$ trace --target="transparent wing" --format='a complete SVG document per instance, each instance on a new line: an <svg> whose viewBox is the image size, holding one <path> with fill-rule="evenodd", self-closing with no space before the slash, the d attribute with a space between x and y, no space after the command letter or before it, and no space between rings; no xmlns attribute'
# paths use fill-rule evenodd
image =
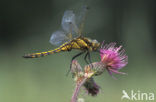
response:
<svg viewBox="0 0 156 102"><path fill-rule="evenodd" d="M70 10L65 11L62 19L61 25L63 30L59 30L53 33L50 38L50 42L51 44L59 46L60 45L67 41L72 40L72 38L74 38L80 35L81 35L84 23L85 17L86 17L86 13L88 9L88 7L87 6L83 6L81 10L77 17L76 16L73 12L74 11Z"/></svg>
<svg viewBox="0 0 156 102"><path fill-rule="evenodd" d="M50 41L49 42L53 45L59 46L60 45L69 40L69 39L66 35L66 33L60 30L57 31L52 33L51 38L50 36Z"/></svg>
<svg viewBox="0 0 156 102"><path fill-rule="evenodd" d="M82 32L84 27L84 23L86 18L87 12L89 8L89 7L85 5L86 6L84 6L81 8L79 13L76 19L76 23L79 29L78 33L81 35Z"/></svg>
<svg viewBox="0 0 156 102"><path fill-rule="evenodd" d="M64 12L64 15L62 19L62 23L61 24L64 31L68 33L66 34L71 34L72 36L76 36L78 33L78 28L76 24L76 17L72 10L68 10Z"/></svg>

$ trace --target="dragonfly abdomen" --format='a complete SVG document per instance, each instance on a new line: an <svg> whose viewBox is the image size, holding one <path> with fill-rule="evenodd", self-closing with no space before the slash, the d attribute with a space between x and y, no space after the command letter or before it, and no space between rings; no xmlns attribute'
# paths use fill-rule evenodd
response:
<svg viewBox="0 0 156 102"><path fill-rule="evenodd" d="M43 52L35 53L29 54L22 56L25 58L37 58L42 57L56 53L61 51L61 49L60 48L56 48L56 49Z"/></svg>
<svg viewBox="0 0 156 102"><path fill-rule="evenodd" d="M37 58L42 57L56 53L63 51L70 51L72 49L70 44L66 43L57 48L56 49L43 52L35 53L29 54L22 56L25 58Z"/></svg>

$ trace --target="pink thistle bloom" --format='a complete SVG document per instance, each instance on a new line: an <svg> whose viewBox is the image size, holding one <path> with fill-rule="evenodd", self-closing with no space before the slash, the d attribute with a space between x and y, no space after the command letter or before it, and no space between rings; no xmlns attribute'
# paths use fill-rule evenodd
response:
<svg viewBox="0 0 156 102"><path fill-rule="evenodd" d="M127 57L124 53L125 51L123 48L121 51L122 46L116 47L115 48L116 43L111 43L109 44L102 44L100 51L101 61L102 64L105 65L105 66L111 76L112 74L112 72L118 74L126 74L122 72L117 71L120 69L126 66L128 62L128 55Z"/></svg>

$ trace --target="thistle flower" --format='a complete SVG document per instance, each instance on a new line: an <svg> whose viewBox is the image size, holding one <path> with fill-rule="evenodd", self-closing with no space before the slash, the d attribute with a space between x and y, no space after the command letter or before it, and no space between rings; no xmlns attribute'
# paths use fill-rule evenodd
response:
<svg viewBox="0 0 156 102"><path fill-rule="evenodd" d="M128 58L129 57L124 54L125 50L120 48L122 48L122 46L116 47L116 43L105 44L103 43L100 50L101 61L99 62L94 62L90 64L84 66L83 71L82 68L78 62L76 60L72 61L72 66L71 71L72 75L76 82L76 86L72 97L71 102L77 102L78 93L79 93L81 87L84 86L84 87L88 94L93 95L91 96L96 96L99 92L100 91L100 87L96 84L93 78L93 77L101 75L106 69L112 77L112 73L121 74L126 74L122 72L119 72L119 69L121 69L127 65L128 61L127 62Z"/></svg>
<svg viewBox="0 0 156 102"><path fill-rule="evenodd" d="M112 75L112 72L118 74L126 74L122 72L117 71L120 69L126 66L128 62L127 59L128 61L128 55L127 57L124 53L125 51L123 48L121 51L122 46L116 47L115 48L116 44L116 43L105 44L105 46L104 43L103 43L100 50L101 62L104 66L105 65L106 68L110 75Z"/></svg>

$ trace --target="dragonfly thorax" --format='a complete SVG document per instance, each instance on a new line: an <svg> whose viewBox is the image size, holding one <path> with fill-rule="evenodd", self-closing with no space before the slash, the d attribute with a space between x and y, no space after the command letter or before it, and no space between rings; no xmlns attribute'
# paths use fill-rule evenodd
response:
<svg viewBox="0 0 156 102"><path fill-rule="evenodd" d="M87 50L91 51L95 51L99 48L100 44L97 40L93 40L89 38L85 37L82 37L82 36L78 38L82 43L81 42L80 46Z"/></svg>

